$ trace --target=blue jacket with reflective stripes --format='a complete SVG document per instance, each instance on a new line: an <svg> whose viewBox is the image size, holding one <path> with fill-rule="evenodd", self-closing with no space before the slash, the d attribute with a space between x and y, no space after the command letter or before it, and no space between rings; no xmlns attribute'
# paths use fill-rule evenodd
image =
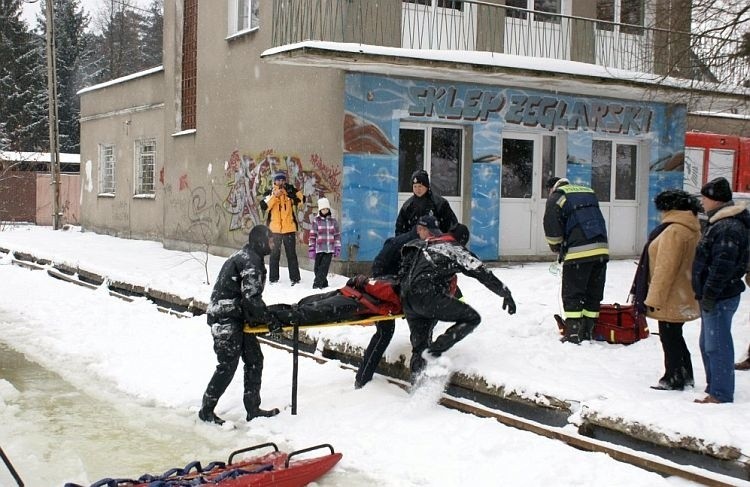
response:
<svg viewBox="0 0 750 487"><path fill-rule="evenodd" d="M592 189L585 186L562 184L548 198L543 222L546 239L552 250L559 253L559 261L608 260L608 243L606 225L600 209L598 200Z"/></svg>

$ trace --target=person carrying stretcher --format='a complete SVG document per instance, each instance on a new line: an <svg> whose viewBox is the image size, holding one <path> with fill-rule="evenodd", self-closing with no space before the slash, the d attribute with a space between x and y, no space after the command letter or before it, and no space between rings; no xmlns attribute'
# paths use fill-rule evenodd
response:
<svg viewBox="0 0 750 487"><path fill-rule="evenodd" d="M402 310L397 281L389 276L378 278L372 278L362 275L358 275L349 279L344 287L334 291L307 296L294 305L278 304L268 306L268 310L276 316L283 324L310 325L351 321L374 316L392 316L401 314Z"/></svg>

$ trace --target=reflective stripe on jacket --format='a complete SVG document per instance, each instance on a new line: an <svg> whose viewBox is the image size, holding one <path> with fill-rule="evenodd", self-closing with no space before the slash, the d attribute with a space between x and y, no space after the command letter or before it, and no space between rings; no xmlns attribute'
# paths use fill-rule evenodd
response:
<svg viewBox="0 0 750 487"><path fill-rule="evenodd" d="M558 187L548 198L544 218L545 237L551 247L558 247L563 261L580 260L608 259L608 245L606 225L600 209L598 200L593 190L585 186L565 184Z"/></svg>

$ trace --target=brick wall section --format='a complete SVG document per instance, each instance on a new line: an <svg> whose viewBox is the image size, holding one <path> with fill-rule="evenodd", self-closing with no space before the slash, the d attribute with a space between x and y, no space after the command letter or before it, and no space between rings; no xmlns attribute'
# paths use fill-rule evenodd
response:
<svg viewBox="0 0 750 487"><path fill-rule="evenodd" d="M25 222L30 222L35 223L36 207L36 173L25 171L8 171L0 174L0 221Z"/></svg>

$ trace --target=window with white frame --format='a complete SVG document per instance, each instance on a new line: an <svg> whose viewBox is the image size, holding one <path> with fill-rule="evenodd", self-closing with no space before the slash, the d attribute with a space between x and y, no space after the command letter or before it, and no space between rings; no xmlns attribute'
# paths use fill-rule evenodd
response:
<svg viewBox="0 0 750 487"><path fill-rule="evenodd" d="M229 15L228 24L228 33L230 36L257 29L259 26L259 0L228 0L228 11Z"/></svg>
<svg viewBox="0 0 750 487"><path fill-rule="evenodd" d="M156 150L156 140L152 138L136 141L136 179L135 195L150 195L154 194Z"/></svg>
<svg viewBox="0 0 750 487"><path fill-rule="evenodd" d="M115 146L112 144L99 144L99 194L115 194Z"/></svg>

